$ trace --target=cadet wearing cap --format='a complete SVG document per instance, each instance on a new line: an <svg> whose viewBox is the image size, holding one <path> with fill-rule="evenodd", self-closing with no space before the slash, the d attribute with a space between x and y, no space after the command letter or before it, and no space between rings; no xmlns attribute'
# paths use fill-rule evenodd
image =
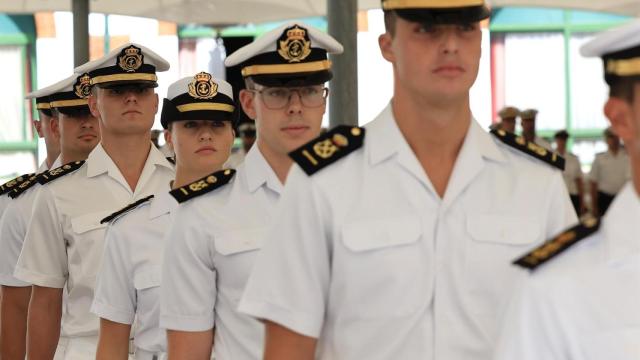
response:
<svg viewBox="0 0 640 360"><path fill-rule="evenodd" d="M500 128L503 130L513 133L515 133L516 123L516 118L519 116L520 112L517 108L513 107L506 107L501 110L498 114L501 119Z"/></svg>
<svg viewBox="0 0 640 360"><path fill-rule="evenodd" d="M548 141L543 138L536 135L536 120L538 111L534 109L528 109L520 112L521 123L522 129L522 135L527 141L532 142L548 150L552 149L551 145Z"/></svg>
<svg viewBox="0 0 640 360"><path fill-rule="evenodd" d="M562 161L555 155L504 130L488 135L472 117L469 105L469 91L476 78L480 56L481 32L479 21L490 15L482 0L443 1L383 1L387 31L379 39L382 54L394 67L394 96L389 106L367 127L338 127L290 154L298 164L290 172L279 210L265 239L240 304L240 311L266 321L266 359L342 359L462 359L489 360L503 308L522 275L508 265L510 260L577 220L558 169Z"/></svg>
<svg viewBox="0 0 640 360"><path fill-rule="evenodd" d="M240 65L247 88L239 93L244 112L256 122L257 139L229 186L208 193L192 190L177 194L181 204L177 210L167 240L161 290L161 326L168 329L169 357L177 359L204 359L209 357L213 345L216 360L262 359L264 327L260 322L237 312L238 303L255 257L262 245L263 234L274 212L290 168L293 162L286 154L319 135L327 92L323 84L332 77L327 53L340 53L343 47L331 37L302 23L288 23L270 32L229 56L225 62L227 66ZM201 186L196 183L188 186L198 190Z"/></svg>
<svg viewBox="0 0 640 360"><path fill-rule="evenodd" d="M89 98L89 106L92 114L100 119L101 141L89 155L86 162L75 163L47 178L47 184L39 190L35 200L33 216L29 225L21 254L14 275L21 280L34 284L29 311L29 331L28 350L30 357L52 359L59 335L60 342L67 347L55 356L60 359L89 359L95 357L98 331L98 318L89 312L90 301L93 297L95 280L103 254L105 225L99 223L102 218L127 204L164 189L173 177L173 167L150 142L150 131L158 106L158 98L153 89L157 85L155 72L168 70L169 63L145 47L134 44L125 44L100 59L88 63L76 69L78 73L88 72L92 86ZM60 312L63 286L68 292L64 315Z"/></svg>
<svg viewBox="0 0 640 360"><path fill-rule="evenodd" d="M2 306L3 313L7 314L2 321L2 336L5 341L0 357L24 359L26 350L27 311L31 292L31 284L16 279L13 275L31 216L34 201L39 182L45 175L46 169L39 170L37 174L8 194L14 199L7 208L7 212L0 221L0 276L0 283L6 296ZM49 110L55 120L52 129L55 139L58 139L61 153L52 166L53 172L60 164L84 160L99 141L99 132L97 120L89 111L86 97L89 87L88 78L76 74L36 93L36 98L43 94L47 94Z"/></svg>
<svg viewBox="0 0 640 360"><path fill-rule="evenodd" d="M92 312L101 317L100 338L98 349L98 359L126 359L128 354L129 332L133 324L134 332L135 360L163 359L166 355L166 334L159 326L160 285L165 235L171 222L172 212L179 204L169 192L172 188L177 191L203 178L207 189L221 186L233 176L233 170L220 171L229 154L234 137L232 122L235 110L232 87L227 82L215 79L204 71L194 76L186 77L172 84L164 101L161 122L167 133L167 142L176 152L176 177L172 184L166 183L165 190L126 207L103 220L111 223L106 236L106 247L103 265L98 277ZM214 183L207 183L212 178L219 179Z"/></svg>
<svg viewBox="0 0 640 360"><path fill-rule="evenodd" d="M236 168L243 162L246 155L255 142L256 136L256 131L255 124L246 122L242 124L238 127L238 131L241 142L240 147L233 149L228 161L225 166L229 168Z"/></svg>
<svg viewBox="0 0 640 360"><path fill-rule="evenodd" d="M636 360L640 358L640 236L640 130L640 21L636 20L627 25L602 33L581 48L583 56L599 56L603 58L605 79L610 88L610 96L603 109L614 131L620 136L628 150L632 178L618 195L600 224L596 221L590 221L568 230L552 240L545 246L520 258L516 264L534 270L510 308L496 353L496 360L522 359L576 360L597 359Z"/></svg>

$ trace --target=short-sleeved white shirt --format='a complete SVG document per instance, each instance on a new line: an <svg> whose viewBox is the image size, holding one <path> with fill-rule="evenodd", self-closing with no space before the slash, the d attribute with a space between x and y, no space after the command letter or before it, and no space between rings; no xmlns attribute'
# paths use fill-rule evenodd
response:
<svg viewBox="0 0 640 360"><path fill-rule="evenodd" d="M571 153L567 153L562 156L566 159L565 165L565 169L563 172L563 178L567 187L568 191L570 195L577 195L579 194L577 185L576 180L582 178L582 173L580 164L579 160L577 156Z"/></svg>
<svg viewBox="0 0 640 360"><path fill-rule="evenodd" d="M627 153L624 149L620 149L616 155L610 152L609 151L597 154L592 165L591 171L589 176L591 181L597 182L598 190L611 195L616 195L629 179L629 161Z"/></svg>
<svg viewBox="0 0 640 360"><path fill-rule="evenodd" d="M21 251L28 224L30 220L33 208L33 205L39 185L35 184L7 205L5 214L0 214L0 285L16 287L24 287L31 286L31 284L17 279L13 275L17 261ZM44 161L37 170L38 175L39 174L49 169ZM62 165L60 157L58 157L51 166L52 169Z"/></svg>
<svg viewBox="0 0 640 360"><path fill-rule="evenodd" d="M149 201L114 220L107 230L105 238L105 251L102 267L98 275L95 294L91 311L99 317L123 324L134 324L134 343L136 348L155 353L167 352L165 331L159 328L159 306L160 300L161 264L163 259L165 235L171 222L171 212L179 205L169 193L169 186L167 182L165 191L157 194Z"/></svg>
<svg viewBox="0 0 640 360"><path fill-rule="evenodd" d="M640 199L630 184L623 188L608 211L598 232L539 268L527 280L509 308L502 333L496 351L495 360L599 360L603 359L630 360L640 359L640 241Z"/></svg>
<svg viewBox="0 0 640 360"><path fill-rule="evenodd" d="M272 321L304 335L318 338L317 359L448 359L489 359L496 337L503 308L523 274L509 265L512 260L577 220L559 171L494 139L472 120L443 198L438 196L420 164L398 128L389 105L377 119L367 125L363 147L309 177L295 164L289 175L277 217L266 238L240 304L240 312Z"/></svg>
<svg viewBox="0 0 640 360"><path fill-rule="evenodd" d="M170 230L166 248L161 290L161 327L181 331L205 331L215 326L214 353L217 360L262 359L264 331L263 325L253 318L237 312L237 307L256 255L262 244L262 238L271 219L282 188L281 182L255 145L249 152L231 182L224 187L185 202L178 207Z"/></svg>
<svg viewBox="0 0 640 360"><path fill-rule="evenodd" d="M55 288L66 288L68 295L63 311L61 336L89 336L98 334L98 318L89 312L94 293L95 280L101 263L104 247L104 234L107 224L100 224L101 219L134 201L165 189L174 176L173 167L159 151L150 144L150 150L135 191L131 190L122 174L99 143L81 168L41 187L34 202L33 213L14 275L21 280L39 286Z"/></svg>

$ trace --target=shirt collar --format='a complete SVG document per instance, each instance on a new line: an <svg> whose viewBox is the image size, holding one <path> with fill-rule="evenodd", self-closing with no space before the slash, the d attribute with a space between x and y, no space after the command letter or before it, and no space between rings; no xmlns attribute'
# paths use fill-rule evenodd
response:
<svg viewBox="0 0 640 360"><path fill-rule="evenodd" d="M246 156L243 164L245 171L249 192L255 192L260 187L265 184L272 190L281 195L283 189L283 185L280 182L275 173L262 154L257 144L255 144L249 151Z"/></svg>
<svg viewBox="0 0 640 360"><path fill-rule="evenodd" d="M113 161L103 148L101 142L92 150L87 159L87 176L92 177L97 176L110 171L119 171ZM150 143L150 150L145 163L145 167L148 164L162 166L167 168L173 171L174 167L154 145Z"/></svg>
<svg viewBox="0 0 640 360"><path fill-rule="evenodd" d="M631 182L628 182L616 197L603 220L603 229L604 235L608 249L609 259L613 261L621 260L630 256L640 255L640 239L637 234L640 234L640 198L636 192Z"/></svg>
<svg viewBox="0 0 640 360"><path fill-rule="evenodd" d="M374 165L387 159L399 152L402 146L409 147L397 124L393 113L391 104L389 104L374 121L366 126L367 131L365 140L365 144L373 144L368 146L370 164ZM506 162L506 158L490 134L483 130L476 120L472 118L469 129L465 138L463 147L477 151L479 155L487 159L500 162Z"/></svg>
<svg viewBox="0 0 640 360"><path fill-rule="evenodd" d="M172 195L167 190L159 193L155 195L151 202L149 212L149 219L153 219L161 216L170 213L178 207L178 203Z"/></svg>

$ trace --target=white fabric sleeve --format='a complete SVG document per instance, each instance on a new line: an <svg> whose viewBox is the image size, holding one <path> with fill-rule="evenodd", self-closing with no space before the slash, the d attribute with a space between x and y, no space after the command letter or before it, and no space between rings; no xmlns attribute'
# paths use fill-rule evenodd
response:
<svg viewBox="0 0 640 360"><path fill-rule="evenodd" d="M64 236L62 226L63 220L56 204L54 196L49 186L44 186L38 191L33 207L33 214L30 220L21 253L17 263L14 275L19 279L39 286L55 288L63 288L68 276L68 261Z"/></svg>
<svg viewBox="0 0 640 360"><path fill-rule="evenodd" d="M31 214L20 206L25 200L22 196L10 202L0 220L0 285L16 287L28 287L32 284L20 280L13 276L15 269L22 247L26 231L27 223Z"/></svg>
<svg viewBox="0 0 640 360"><path fill-rule="evenodd" d="M127 244L137 240L128 237L126 227L120 225L124 223L115 222L107 228L105 239L105 250L102 262L102 266L97 276L95 293L92 305L91 312L104 319L124 324L133 324L136 310L136 294L133 282L133 272L131 262L131 251Z"/></svg>
<svg viewBox="0 0 640 360"><path fill-rule="evenodd" d="M601 175L600 172L600 162L602 161L601 156L596 155L592 164L592 166L589 175L589 180L598 183Z"/></svg>
<svg viewBox="0 0 640 360"><path fill-rule="evenodd" d="M546 211L547 217L547 223L545 235L547 240L552 238L569 228L577 224L578 220L576 212L573 206L566 186L562 177L562 174L558 171L553 174L548 194L550 200Z"/></svg>
<svg viewBox="0 0 640 360"><path fill-rule="evenodd" d="M495 350L493 360L565 360L570 358L565 349L569 342L565 337L566 332L571 330L565 328L561 321L562 311L557 307L558 303L548 297L554 295L541 284L536 283L536 279L531 277L526 279L525 283L521 290L513 299L507 310L505 319Z"/></svg>
<svg viewBox="0 0 640 360"><path fill-rule="evenodd" d="M160 290L161 295L160 306L161 311L160 324L162 328L181 331L205 331L213 328L215 324L214 315L214 310L217 294L217 275L213 262L213 239L211 234L207 231L208 227L206 214L198 210L195 203L186 203L178 207L175 211L172 223L167 234L164 260L162 268L162 280Z"/></svg>
<svg viewBox="0 0 640 360"><path fill-rule="evenodd" d="M271 226L260 253L258 256L239 306L239 311L259 319L265 319L279 324L295 332L314 338L319 337L324 318L330 280L330 242L328 229L331 225L328 221L329 213L323 206L322 200L311 179L295 165L288 177L286 186L278 207L278 212L274 222Z"/></svg>

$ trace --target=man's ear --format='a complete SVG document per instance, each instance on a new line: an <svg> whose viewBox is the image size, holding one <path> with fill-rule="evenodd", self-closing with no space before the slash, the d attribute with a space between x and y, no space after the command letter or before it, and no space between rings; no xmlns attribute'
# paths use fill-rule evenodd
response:
<svg viewBox="0 0 640 360"><path fill-rule="evenodd" d="M257 116L257 113L255 107L255 97L254 99L255 94L248 90L244 89L239 92L239 99L242 107L245 113L250 119L255 120Z"/></svg>
<svg viewBox="0 0 640 360"><path fill-rule="evenodd" d="M392 49L393 36L388 32L384 32L386 33L380 35L378 39L379 47L383 58L392 63L395 61L395 56Z"/></svg>
<svg viewBox="0 0 640 360"><path fill-rule="evenodd" d="M605 104L604 111L605 115L608 119L615 134L617 135L625 142L632 140L635 135L633 127L633 118L630 104L626 101L615 97L610 97Z"/></svg>
<svg viewBox="0 0 640 360"><path fill-rule="evenodd" d="M61 136L60 129L59 120L60 122L59 117L51 117L49 121L50 121L50 126L51 132L54 136L55 138L59 140Z"/></svg>
<svg viewBox="0 0 640 360"><path fill-rule="evenodd" d="M94 117L99 118L100 118L100 114L97 108L97 91L99 90L94 90L90 96L88 98L88 105L91 113Z"/></svg>
<svg viewBox="0 0 640 360"><path fill-rule="evenodd" d="M33 123L34 126L39 138L43 138L42 125L42 120L34 120Z"/></svg>
<svg viewBox="0 0 640 360"><path fill-rule="evenodd" d="M163 132L163 136L165 141L165 145L166 143L173 152L173 145L171 135L171 131L167 129L166 128Z"/></svg>

